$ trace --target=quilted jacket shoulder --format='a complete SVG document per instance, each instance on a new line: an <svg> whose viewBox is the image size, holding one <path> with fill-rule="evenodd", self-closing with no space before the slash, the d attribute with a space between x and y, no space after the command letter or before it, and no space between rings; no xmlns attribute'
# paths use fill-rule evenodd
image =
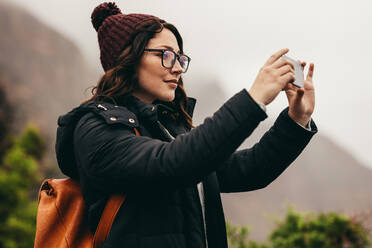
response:
<svg viewBox="0 0 372 248"><path fill-rule="evenodd" d="M55 147L57 160L60 168L63 173L71 178L78 179L78 172L74 154L73 139L73 135L76 125L83 116L88 113L93 113L103 119L108 124L120 124L131 128L135 128L139 126L137 116L124 106L120 106L105 102L88 102L73 109L66 114L59 117L58 122L57 135L56 139L57 141Z"/></svg>

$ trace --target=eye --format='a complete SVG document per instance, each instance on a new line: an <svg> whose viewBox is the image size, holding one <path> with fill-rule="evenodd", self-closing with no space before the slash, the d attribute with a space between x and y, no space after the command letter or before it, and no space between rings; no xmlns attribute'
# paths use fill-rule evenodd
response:
<svg viewBox="0 0 372 248"><path fill-rule="evenodd" d="M168 59L173 57L173 53L169 51L165 51L163 56L164 56L165 59Z"/></svg>
<svg viewBox="0 0 372 248"><path fill-rule="evenodd" d="M184 67L185 64L187 60L187 57L183 56L182 55L179 59L179 62L182 67Z"/></svg>

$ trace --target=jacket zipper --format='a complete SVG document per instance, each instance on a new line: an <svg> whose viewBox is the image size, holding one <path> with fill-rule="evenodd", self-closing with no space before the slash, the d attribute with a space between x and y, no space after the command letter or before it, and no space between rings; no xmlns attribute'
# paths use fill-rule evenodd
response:
<svg viewBox="0 0 372 248"><path fill-rule="evenodd" d="M205 212L205 206L204 191L202 182L200 182L197 186L197 188L199 195L201 205L202 209L203 224L204 228L205 240L206 248L208 248L208 244L207 237L206 229ZM162 130L163 129L169 136L173 141L175 139L169 132L162 123L158 120L157 121Z"/></svg>

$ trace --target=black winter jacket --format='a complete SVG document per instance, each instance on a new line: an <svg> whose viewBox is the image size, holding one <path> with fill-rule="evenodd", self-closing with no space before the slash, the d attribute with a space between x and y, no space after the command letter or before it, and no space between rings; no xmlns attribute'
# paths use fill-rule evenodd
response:
<svg viewBox="0 0 372 248"><path fill-rule="evenodd" d="M108 197L113 193L118 192L126 194L126 199L118 213L107 240L103 243L102 248L122 247L131 248L206 248L203 218L197 185L202 180L204 188L205 222L208 248L227 248L227 243L224 214L219 193L248 191L264 188L276 178L294 161L317 131L315 123L311 121L311 131L306 130L293 121L288 115L288 108L284 109L272 127L253 148L236 151L241 144L267 116L250 96L245 88L228 100L211 116L204 120L203 124L191 130L171 119L168 113L176 111L168 104L157 100L152 104L143 102L132 96L126 106L116 105L106 102L90 102L77 107L65 115L59 117L56 146L57 160L63 173L80 181L86 205L92 232L94 232ZM189 97L187 111L192 117L196 99ZM138 128L142 136L135 136L134 127Z"/></svg>

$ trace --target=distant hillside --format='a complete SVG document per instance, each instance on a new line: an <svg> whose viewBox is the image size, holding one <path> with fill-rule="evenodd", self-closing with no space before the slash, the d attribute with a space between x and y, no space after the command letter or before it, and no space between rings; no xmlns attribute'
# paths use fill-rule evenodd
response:
<svg viewBox="0 0 372 248"><path fill-rule="evenodd" d="M88 66L81 53L74 43L40 21L21 8L5 2L0 2L0 75L1 87L5 90L7 97L16 110L14 118L16 129L21 129L27 121L38 125L46 136L50 145L50 150L46 159L55 164L54 145L58 115L67 111L78 104L83 100L83 92L85 88L96 83L99 76Z"/></svg>

